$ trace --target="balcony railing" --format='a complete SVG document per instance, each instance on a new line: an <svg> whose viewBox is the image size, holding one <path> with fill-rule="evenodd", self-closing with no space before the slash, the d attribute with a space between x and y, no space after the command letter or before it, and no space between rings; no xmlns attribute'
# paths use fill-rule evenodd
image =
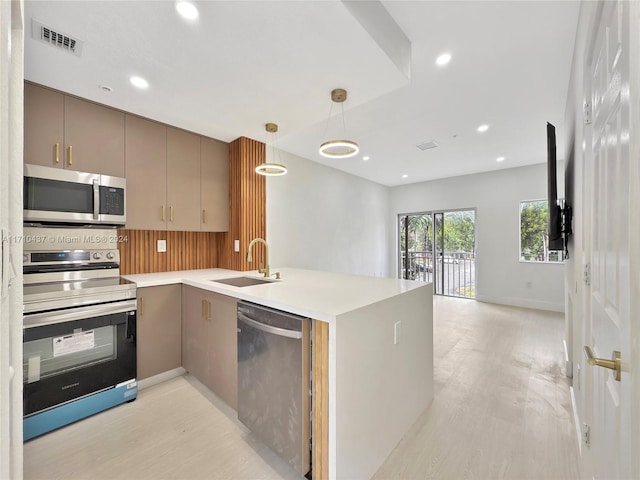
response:
<svg viewBox="0 0 640 480"><path fill-rule="evenodd" d="M432 282L434 286L434 293L443 295L470 298L475 298L476 267L475 254L465 252L446 252L442 255L437 255L434 266L433 252L408 252L408 265L404 251L401 255L401 269L400 274L402 278Z"/></svg>

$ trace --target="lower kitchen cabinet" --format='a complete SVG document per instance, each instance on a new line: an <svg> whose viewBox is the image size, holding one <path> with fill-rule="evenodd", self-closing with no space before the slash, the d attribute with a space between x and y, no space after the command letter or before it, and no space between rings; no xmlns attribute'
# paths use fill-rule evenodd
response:
<svg viewBox="0 0 640 480"><path fill-rule="evenodd" d="M182 286L182 366L209 388L232 408L237 409L237 324L236 317L237 299L223 295L189 286Z"/></svg>
<svg viewBox="0 0 640 480"><path fill-rule="evenodd" d="M137 368L139 380L180 367L182 354L181 329L181 284L137 288L138 309L137 320Z"/></svg>

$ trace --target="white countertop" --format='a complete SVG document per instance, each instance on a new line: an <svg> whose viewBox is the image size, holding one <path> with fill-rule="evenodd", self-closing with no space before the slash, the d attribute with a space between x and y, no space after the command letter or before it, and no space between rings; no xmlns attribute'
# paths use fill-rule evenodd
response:
<svg viewBox="0 0 640 480"><path fill-rule="evenodd" d="M271 272L281 272L281 280L253 286L237 287L215 282L211 280L242 276L264 277L256 271L243 272L223 269L208 269L129 275L123 277L129 280L135 282L139 288L180 283L245 300L300 315L328 322L333 324L337 316L426 285L427 283L416 281L342 274L291 268L272 268Z"/></svg>

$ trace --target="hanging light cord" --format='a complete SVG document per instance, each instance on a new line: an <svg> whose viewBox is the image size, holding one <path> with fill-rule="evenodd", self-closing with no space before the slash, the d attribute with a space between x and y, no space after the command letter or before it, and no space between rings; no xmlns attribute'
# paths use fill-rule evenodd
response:
<svg viewBox="0 0 640 480"><path fill-rule="evenodd" d="M327 136L328 128L330 120L332 113L333 106L335 102L332 100L330 107L330 109L323 134L322 138L328 138ZM343 136L346 136L346 123L344 113L344 102L340 102L343 130Z"/></svg>
<svg viewBox="0 0 640 480"><path fill-rule="evenodd" d="M325 126L325 127L322 138L327 138L327 134L329 123L329 121L331 117L333 105L334 102L332 100L330 107L330 109Z"/></svg>

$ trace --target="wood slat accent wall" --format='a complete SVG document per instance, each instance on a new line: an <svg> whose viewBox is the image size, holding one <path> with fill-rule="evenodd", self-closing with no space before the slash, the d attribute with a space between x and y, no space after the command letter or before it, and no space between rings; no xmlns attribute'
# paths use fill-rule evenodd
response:
<svg viewBox="0 0 640 480"><path fill-rule="evenodd" d="M217 254L219 233L203 232L178 232L133 230L123 229L118 231L119 239L118 248L120 252L120 270L122 275L196 269L203 268L214 268L218 266ZM157 240L167 240L167 253L157 253Z"/></svg>
<svg viewBox="0 0 640 480"><path fill-rule="evenodd" d="M328 467L329 463L328 434L328 424L329 414L328 401L329 351L328 347L329 341L329 324L318 320L313 320L312 333L312 380L313 390L312 395L313 429L312 436L313 440L312 453L312 474L313 480L327 480L329 476Z"/></svg>
<svg viewBox="0 0 640 480"><path fill-rule="evenodd" d="M230 191L229 214L230 226L229 231L221 234L221 238L218 244L218 267L243 271L264 268L264 246L259 243L253 249L253 263L246 263L246 257L248 244L253 238L260 237L266 239L266 178L255 173L255 167L264 162L266 157L265 143L244 137L240 137L229 144L229 161ZM240 252L234 252L234 242L237 238L240 244Z"/></svg>

